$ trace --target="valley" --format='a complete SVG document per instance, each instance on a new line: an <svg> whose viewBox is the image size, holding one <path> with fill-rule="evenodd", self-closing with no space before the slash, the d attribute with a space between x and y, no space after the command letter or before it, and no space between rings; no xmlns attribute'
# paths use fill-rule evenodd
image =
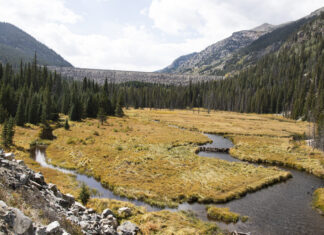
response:
<svg viewBox="0 0 324 235"><path fill-rule="evenodd" d="M228 112L197 110L129 110L125 110L126 117L122 118L109 118L103 126L96 120L87 119L81 122L71 122L69 131L61 127L54 130L55 140L47 142L48 146L46 150L47 160L50 164L94 177L112 192L107 194L100 189L103 198L89 200L89 206L99 211L106 207L112 208L117 205L126 205L139 211L132 221L141 221L143 228L149 231L148 224L157 219L169 229L174 229L167 219L176 218L186 224L186 228L192 226L193 231L201 231L206 225L199 223L191 226L187 215L173 214L176 206L181 210L192 210L199 215L199 219L206 219L206 211L202 203L218 203L230 200L229 205L235 205L238 197L255 198L263 199L262 192L266 194L269 189L262 189L264 186L288 179L288 185L293 185L294 178L301 179L306 177L293 173L293 181L289 179L291 170L287 169L280 170L275 167L263 167L246 163L229 162L211 157L201 157L195 155L195 149L202 144L210 145L210 137L217 146L218 139L208 135L209 139L200 133L205 132L224 135L233 140L235 145L230 151L233 156L246 161L255 162L263 158L274 164L285 165L301 170L305 170L323 178L324 166L324 154L306 146L304 141L293 141L292 136L307 131L308 125L304 122L298 122L272 115L243 114ZM90 187L95 185L83 177L76 177L72 174L67 175L54 169L43 168L31 158L27 152L16 150L17 158L22 159L33 168L40 170L48 181L57 184L60 189L77 196L78 180L88 183ZM37 138L38 127L34 126L17 133L15 143L30 143ZM253 218L246 224L239 221L239 230L247 230L253 223ZM291 149L289 161L284 161L287 149ZM274 154L283 161L271 162ZM278 184L280 190L286 188L291 191L285 184ZM224 229L234 230L233 225L229 227L219 224ZM166 207L171 211L160 211L159 207ZM277 147L275 151L270 144L272 140ZM213 153L202 153L202 156L213 156ZM255 156L256 161L252 158L246 159L242 156ZM312 214L317 214L315 210L308 207ZM243 213L250 215L249 211L243 208ZM264 127L262 136L259 125ZM130 198L124 202L113 201L120 200L125 201L124 197ZM51 172L54 172L61 177L55 177ZM307 206L307 199L301 197ZM227 125L219 125L226 120ZM241 212L242 208L238 207L236 211ZM145 224L143 221L142 212L145 216ZM29 147L22 144L21 149ZM62 177L69 179L62 182ZM243 196L248 192L248 196Z"/></svg>

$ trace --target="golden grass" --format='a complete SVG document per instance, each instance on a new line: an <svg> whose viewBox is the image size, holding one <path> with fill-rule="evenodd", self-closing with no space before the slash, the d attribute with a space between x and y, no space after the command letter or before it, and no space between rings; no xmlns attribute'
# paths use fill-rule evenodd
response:
<svg viewBox="0 0 324 235"><path fill-rule="evenodd" d="M208 114L205 110L201 110L198 114L198 111L193 112L192 110L136 110L132 109L127 111L128 116L141 116L149 120L158 120L162 122L175 125L189 129L197 130L208 133L223 134L230 134L264 136L277 136L281 137L290 136L297 133L302 134L308 130L308 124L305 122L297 121L289 119L276 115L266 114L262 115L258 114L251 114L222 111L212 111Z"/></svg>
<svg viewBox="0 0 324 235"><path fill-rule="evenodd" d="M146 115L147 111L135 111L131 110L128 117L120 118L109 118L107 124L98 127L98 120L88 119L82 122L71 122L69 131L59 128L53 132L57 139L53 140L47 150L47 156L52 164L71 169L93 176L116 193L120 195L144 201L150 204L160 206L176 206L181 202L188 201L211 202L222 202L243 196L248 192L255 191L266 185L272 184L290 177L289 173L281 171L276 168L255 167L245 163L233 163L216 159L200 157L194 153L197 146L210 141L207 137L200 133L171 127L163 123L151 122Z"/></svg>
<svg viewBox="0 0 324 235"><path fill-rule="evenodd" d="M107 208L111 209L116 216L120 219L124 219L118 214L118 209L122 207L127 207L131 209L132 213L132 217L135 216L141 215L145 213L146 213L146 209L144 207L136 206L133 204L129 202L120 201L112 199L102 198L91 198L87 204L87 207L90 208L94 209L97 213L101 213Z"/></svg>
<svg viewBox="0 0 324 235"><path fill-rule="evenodd" d="M314 192L313 197L314 195L313 202L313 206L318 209L319 212L323 215L324 215L324 188L319 188Z"/></svg>
<svg viewBox="0 0 324 235"><path fill-rule="evenodd" d="M232 139L236 147L229 151L234 157L251 162L262 162L288 166L300 170L304 170L319 177L324 177L324 153L313 149L307 146L304 141L293 141L291 137L295 134L301 135L308 132L309 126L308 122L297 121L289 119L276 115L267 114L263 115L257 114L247 114L231 112L217 111L213 111L208 114L205 110L198 111L180 110L156 110L152 111L144 110L131 110L126 113L131 116L141 116L149 120L158 120L164 123L174 125L188 129L197 130L203 132L219 134L223 134Z"/></svg>
<svg viewBox="0 0 324 235"><path fill-rule="evenodd" d="M211 234L218 235L223 234L218 229L216 225L212 223L204 222L198 219L194 216L188 212L180 212L161 211L157 212L150 212L140 216L136 217L130 220L140 225L141 232L145 235L149 234L174 235L174 234L181 235L197 234L206 235Z"/></svg>
<svg viewBox="0 0 324 235"><path fill-rule="evenodd" d="M231 136L236 146L230 150L230 154L235 157L242 160L252 162L260 162L286 166L299 170L303 170L322 178L324 178L324 153L305 145L304 141L297 142L292 140L291 138L259 136Z"/></svg>
<svg viewBox="0 0 324 235"><path fill-rule="evenodd" d="M222 208L213 206L209 206L205 209L207 209L207 214L209 218L227 223L237 223L240 219L240 214L232 212L231 212L229 208Z"/></svg>

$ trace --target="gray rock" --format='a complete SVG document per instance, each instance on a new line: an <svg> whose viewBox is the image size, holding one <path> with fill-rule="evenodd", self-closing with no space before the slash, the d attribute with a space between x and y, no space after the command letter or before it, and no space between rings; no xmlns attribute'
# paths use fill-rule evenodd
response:
<svg viewBox="0 0 324 235"><path fill-rule="evenodd" d="M9 160L13 160L15 156L13 153L5 153L4 156L4 158Z"/></svg>
<svg viewBox="0 0 324 235"><path fill-rule="evenodd" d="M130 208L127 207L123 207L118 209L118 214L120 215L124 215L122 216L128 217L132 215L132 212Z"/></svg>
<svg viewBox="0 0 324 235"><path fill-rule="evenodd" d="M4 210L7 209L8 206L7 205L5 202L0 200L0 210Z"/></svg>
<svg viewBox="0 0 324 235"><path fill-rule="evenodd" d="M43 183L44 185L44 177L39 171L38 173L34 173L34 174L33 178L36 183L37 181L37 183L42 185Z"/></svg>
<svg viewBox="0 0 324 235"><path fill-rule="evenodd" d="M117 231L118 235L136 235L139 231L139 227L133 223L129 221L127 221L125 222L117 228Z"/></svg>
<svg viewBox="0 0 324 235"><path fill-rule="evenodd" d="M13 227L14 232L18 234L23 234L25 235L34 234L33 223L31 219L23 214L21 211L15 208L13 208L12 211L14 212L15 216Z"/></svg>
<svg viewBox="0 0 324 235"><path fill-rule="evenodd" d="M58 190L56 185L51 183L49 183L48 186L49 189L56 195L56 194Z"/></svg>
<svg viewBox="0 0 324 235"><path fill-rule="evenodd" d="M60 231L60 225L58 221L55 221L51 223L46 227L46 234L56 235L57 234L61 234Z"/></svg>
<svg viewBox="0 0 324 235"><path fill-rule="evenodd" d="M117 234L116 230L108 226L105 226L101 228L101 234L108 235L115 235Z"/></svg>
<svg viewBox="0 0 324 235"><path fill-rule="evenodd" d="M27 182L29 178L30 177L26 174L24 173L20 175L19 181L23 184L25 185Z"/></svg>
<svg viewBox="0 0 324 235"><path fill-rule="evenodd" d="M108 208L104 210L101 215L103 219L104 218L105 218L109 215L114 215L112 211Z"/></svg>
<svg viewBox="0 0 324 235"><path fill-rule="evenodd" d="M70 206L74 203L75 203L75 199L74 196L73 196L70 194L62 194L63 199L67 201L68 202Z"/></svg>
<svg viewBox="0 0 324 235"><path fill-rule="evenodd" d="M16 161L18 165L24 166L25 164L23 160L18 160Z"/></svg>
<svg viewBox="0 0 324 235"><path fill-rule="evenodd" d="M72 208L72 211L80 212L84 212L86 209L81 203L77 202L75 202Z"/></svg>
<svg viewBox="0 0 324 235"><path fill-rule="evenodd" d="M36 230L36 235L46 235L46 227L38 227Z"/></svg>

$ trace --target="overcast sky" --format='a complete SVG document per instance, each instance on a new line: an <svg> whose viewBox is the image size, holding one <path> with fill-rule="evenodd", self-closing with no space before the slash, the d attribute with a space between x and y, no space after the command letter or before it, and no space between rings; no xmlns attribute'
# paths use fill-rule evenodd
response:
<svg viewBox="0 0 324 235"><path fill-rule="evenodd" d="M203 49L209 45L230 36L232 32L252 28L265 23L277 24L298 19L324 6L324 0L186 0L0 0L0 21L12 23L25 31L57 52L76 67L147 71L155 71L168 65L179 56Z"/></svg>

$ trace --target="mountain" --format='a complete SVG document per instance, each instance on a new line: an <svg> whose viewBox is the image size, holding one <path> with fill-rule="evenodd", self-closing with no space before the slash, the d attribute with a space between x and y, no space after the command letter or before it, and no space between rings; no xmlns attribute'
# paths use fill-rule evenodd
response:
<svg viewBox="0 0 324 235"><path fill-rule="evenodd" d="M301 27L324 11L324 7L298 20L276 26L268 24L264 24L250 30L241 31L233 33L232 36L216 43L208 47L204 50L198 53L190 54L192 56L181 57L175 60L171 65L160 71L161 72L169 73L192 74L217 75L226 75L234 73L255 63L264 56L270 53L278 51L279 49L291 35L300 29Z"/></svg>
<svg viewBox="0 0 324 235"><path fill-rule="evenodd" d="M8 23L4 23L0 22L0 62L5 63L9 63L14 65L18 65L22 59L25 62L31 62L36 52L37 56L38 63L41 65L48 65L59 66L72 67L72 65L51 49L20 29L13 25Z"/></svg>
<svg viewBox="0 0 324 235"><path fill-rule="evenodd" d="M235 32L229 37L210 46L198 53L193 53L186 56L182 56L175 60L171 65L159 71L165 73L194 73L203 74L212 67L216 68L221 70L226 62L231 59L234 53L240 49L245 47L253 42L263 35L274 30L276 26L268 24L264 24L256 28L250 30L246 30Z"/></svg>

